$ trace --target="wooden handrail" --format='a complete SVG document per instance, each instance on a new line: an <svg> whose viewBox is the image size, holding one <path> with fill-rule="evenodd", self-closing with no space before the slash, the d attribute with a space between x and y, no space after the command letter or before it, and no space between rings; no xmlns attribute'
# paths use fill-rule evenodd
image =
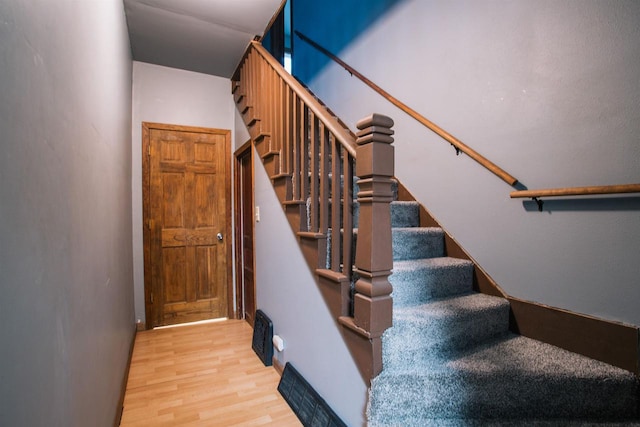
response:
<svg viewBox="0 0 640 427"><path fill-rule="evenodd" d="M284 69L278 61L259 43L251 42L232 78L231 87L235 102L285 211L286 216L296 234L306 261L315 272L328 306L341 325L349 330L347 341L364 377L369 380L382 370L381 335L392 322L391 286L387 279L392 267L391 225L388 206L392 199L393 147L390 148L393 119L375 114L358 122L358 138L311 93ZM356 240L353 225L354 206L358 203L360 239ZM357 174L357 202L353 184Z"/></svg>
<svg viewBox="0 0 640 427"><path fill-rule="evenodd" d="M335 136L338 141L342 143L351 156L356 156L356 145L354 136L346 129L342 125L337 118L328 113L326 108L301 85L295 78L285 71L273 56L257 41L251 41L252 45L255 49L262 57L274 70L293 90L297 95L313 112L318 118L322 120L326 128Z"/></svg>
<svg viewBox="0 0 640 427"><path fill-rule="evenodd" d="M529 198L552 197L570 196L591 195L616 194L627 193L640 193L640 184L626 184L624 185L594 186L576 187L561 188L534 190L526 190L514 191L510 193L510 198Z"/></svg>
<svg viewBox="0 0 640 427"><path fill-rule="evenodd" d="M366 84L394 105L428 128L455 147L458 150L466 154L471 158L510 185L515 186L518 182L518 180L486 158L429 120L394 97L336 56L303 34L298 31L294 31L296 35L309 44L336 62L348 71L352 75L356 77Z"/></svg>

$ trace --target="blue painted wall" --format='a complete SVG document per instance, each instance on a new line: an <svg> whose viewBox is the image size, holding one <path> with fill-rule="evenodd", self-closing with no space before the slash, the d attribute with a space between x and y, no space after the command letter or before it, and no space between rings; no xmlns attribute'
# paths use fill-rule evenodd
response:
<svg viewBox="0 0 640 427"><path fill-rule="evenodd" d="M356 39L380 18L396 5L405 0L329 0L320 2L307 0L293 0L292 7L292 27L294 31L299 31L336 55ZM311 81L321 69L327 65L329 59L314 49L294 35L293 40L293 74L304 82Z"/></svg>

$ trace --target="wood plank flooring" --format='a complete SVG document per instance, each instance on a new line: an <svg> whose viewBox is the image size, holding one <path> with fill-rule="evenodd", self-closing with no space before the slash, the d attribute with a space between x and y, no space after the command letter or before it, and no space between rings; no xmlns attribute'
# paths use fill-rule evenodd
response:
<svg viewBox="0 0 640 427"><path fill-rule="evenodd" d="M260 426L264 425L297 426L302 425L277 390L280 377L273 367L265 367L251 348L252 328L243 320L227 320L226 321L139 332L136 337L124 402L124 410L120 426L124 427L151 426Z"/></svg>

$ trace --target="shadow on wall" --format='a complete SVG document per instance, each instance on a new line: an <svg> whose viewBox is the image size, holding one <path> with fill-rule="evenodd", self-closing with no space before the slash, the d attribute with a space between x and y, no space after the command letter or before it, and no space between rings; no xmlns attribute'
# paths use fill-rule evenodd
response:
<svg viewBox="0 0 640 427"><path fill-rule="evenodd" d="M317 42L331 52L337 55L364 31L392 8L406 0L327 0L320 2L305 0L293 0L292 7L293 30L299 31ZM310 82L330 60L325 56L298 38L294 36L292 65L293 73L296 77L304 82Z"/></svg>
<svg viewBox="0 0 640 427"><path fill-rule="evenodd" d="M586 198L548 199L543 198L543 211L549 213L567 211L579 212L577 211L640 211L640 197L636 196L628 196L610 197L602 196L604 197ZM525 210L531 212L538 211L540 206L534 201L523 201L522 204Z"/></svg>

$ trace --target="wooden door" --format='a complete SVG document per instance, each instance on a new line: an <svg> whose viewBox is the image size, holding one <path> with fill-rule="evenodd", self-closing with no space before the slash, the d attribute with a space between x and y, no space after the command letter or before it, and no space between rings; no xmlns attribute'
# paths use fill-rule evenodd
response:
<svg viewBox="0 0 640 427"><path fill-rule="evenodd" d="M145 230L145 288L147 327L181 323L214 318L227 317L229 301L228 297L230 257L230 215L228 169L230 150L230 131L222 130L143 123L143 159L143 190Z"/></svg>
<svg viewBox="0 0 640 427"><path fill-rule="evenodd" d="M253 185L253 173L252 148L251 144L245 144L236 154L235 184L236 204L236 257L237 261L236 270L238 303L237 312L253 326L255 317L256 307L254 261L254 222Z"/></svg>

